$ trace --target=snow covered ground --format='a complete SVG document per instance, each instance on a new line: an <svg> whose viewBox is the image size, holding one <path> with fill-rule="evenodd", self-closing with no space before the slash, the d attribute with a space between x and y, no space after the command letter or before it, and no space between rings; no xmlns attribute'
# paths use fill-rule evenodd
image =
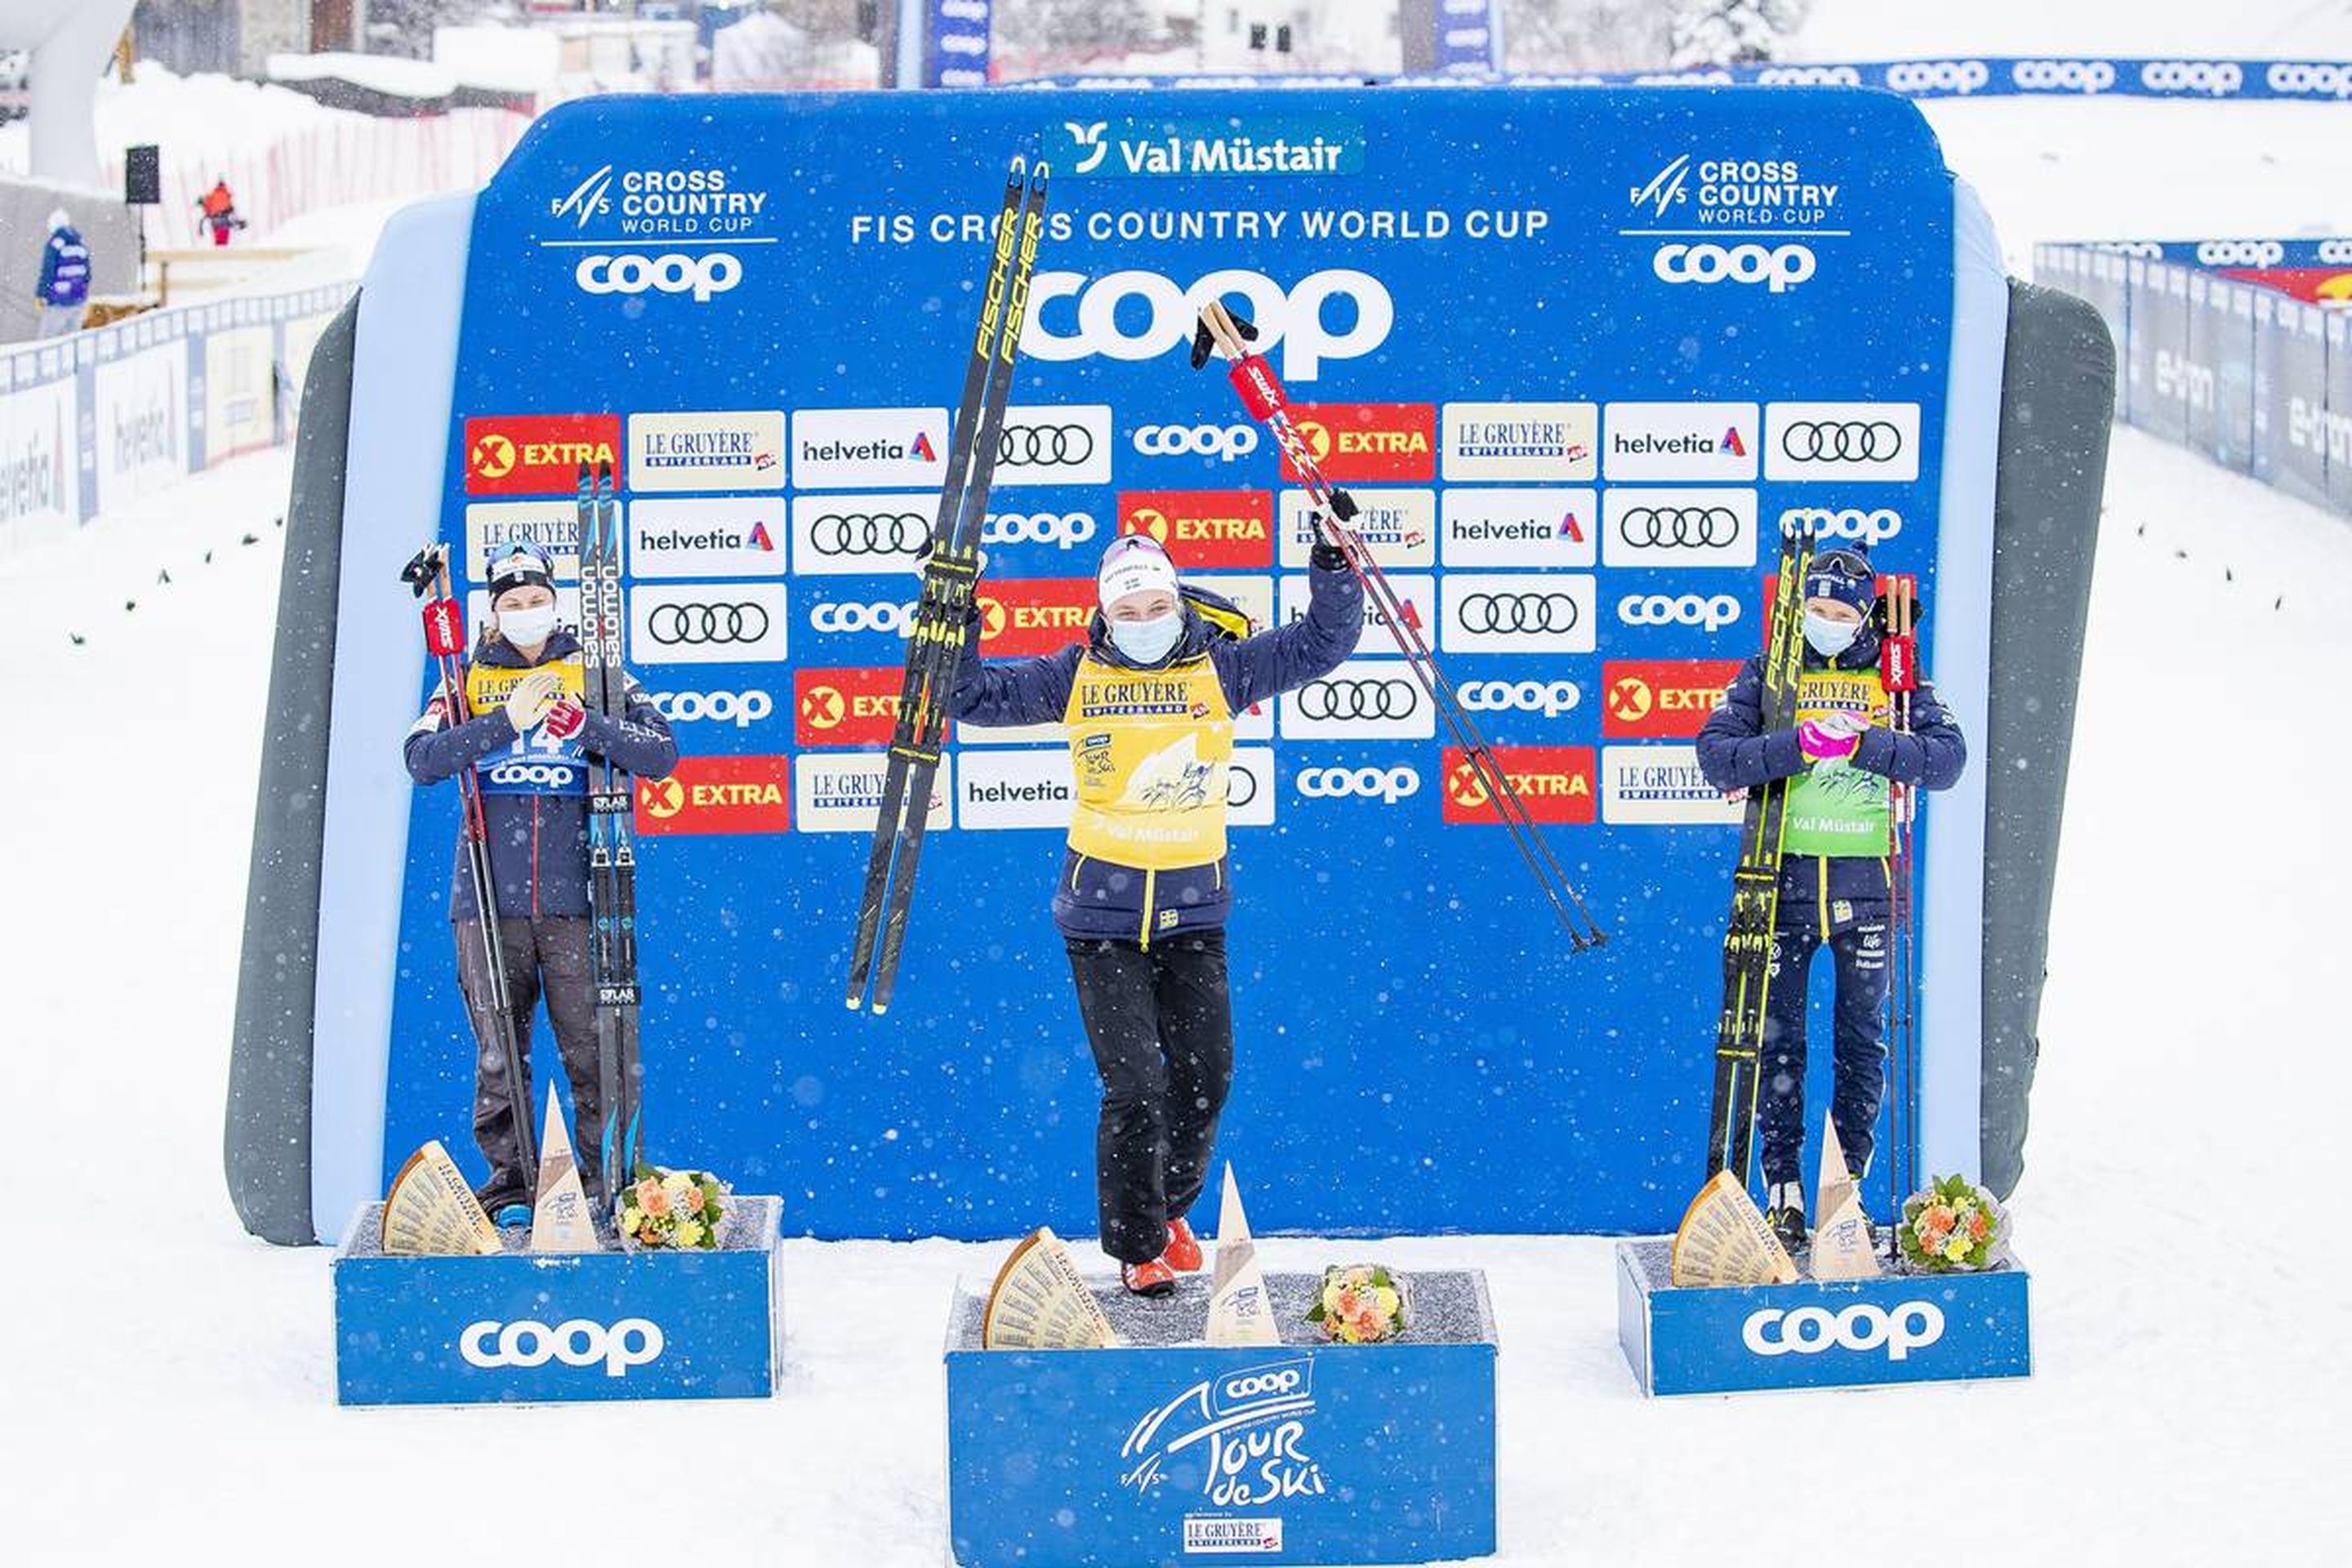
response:
<svg viewBox="0 0 2352 1568"><path fill-rule="evenodd" d="M1615 1347L1610 1242L1580 1238L1403 1240L1367 1248L1402 1266L1470 1262L1488 1269L1504 1338L1501 1563L1779 1562L1850 1549L1922 1563L2340 1561L2352 1539L2352 1500L2336 1476L2352 1377L2327 1204L2338 1176L2344 1041L2335 910L2352 850L2326 793L2352 771L2352 743L2327 708L2352 682L2352 526L2128 430L2116 435L2085 665L2019 1246L2035 1270L2036 1376L2015 1385L1643 1403ZM766 1404L347 1413L333 1406L325 1254L269 1248L239 1232L218 1179L222 1100L289 464L278 452L241 459L95 522L68 543L0 561L0 649L14 744L0 750L0 945L10 1079L0 1110L18 1220L0 1313L0 1563L132 1563L232 1551L251 1563L510 1563L527 1552L583 1563L926 1566L944 1559L941 1331L952 1280L993 1267L1000 1246L787 1243L785 1387ZM2346 108L1970 102L1929 110L1955 164L1984 190L2011 252L2058 234L2279 232L2347 226ZM612 1504L607 1477L627 1458L719 1465L730 1478L709 1511ZM1962 1485L1981 1529L1912 1521L1891 1499L1898 1464ZM1270 1267L1308 1267L1328 1249L1274 1240Z"/></svg>

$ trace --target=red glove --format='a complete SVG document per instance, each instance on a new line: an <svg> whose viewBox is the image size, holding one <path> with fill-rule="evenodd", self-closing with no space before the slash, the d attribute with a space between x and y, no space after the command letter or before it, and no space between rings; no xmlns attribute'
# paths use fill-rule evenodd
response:
<svg viewBox="0 0 2352 1568"><path fill-rule="evenodd" d="M584 723L584 708L575 700L565 697L550 707L543 721L545 731L557 740L569 740L579 731Z"/></svg>

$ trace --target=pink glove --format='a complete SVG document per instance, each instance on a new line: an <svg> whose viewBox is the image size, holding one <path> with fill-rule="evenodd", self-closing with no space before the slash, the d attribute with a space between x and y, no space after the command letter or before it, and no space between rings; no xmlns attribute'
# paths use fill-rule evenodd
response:
<svg viewBox="0 0 2352 1568"><path fill-rule="evenodd" d="M1817 720L1807 720L1798 726L1801 752L1809 762L1841 760L1851 756L1857 747L1860 736L1868 727L1867 721L1858 714L1840 711L1830 713Z"/></svg>
<svg viewBox="0 0 2352 1568"><path fill-rule="evenodd" d="M544 727L550 735L559 740L568 740L580 730L584 722L584 708L578 702L566 696L551 706L543 721Z"/></svg>

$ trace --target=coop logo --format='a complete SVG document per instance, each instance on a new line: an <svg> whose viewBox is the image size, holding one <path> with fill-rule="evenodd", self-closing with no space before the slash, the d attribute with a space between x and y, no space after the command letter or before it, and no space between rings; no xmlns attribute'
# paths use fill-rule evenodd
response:
<svg viewBox="0 0 2352 1568"><path fill-rule="evenodd" d="M1427 739L1434 735L1435 711L1422 686L1397 660L1350 660L1328 675L1313 680L1281 699L1281 733L1291 739L1355 738Z"/></svg>
<svg viewBox="0 0 2352 1568"><path fill-rule="evenodd" d="M1486 748L1476 763L1461 748L1448 746L1442 752L1442 819L1449 824L1488 825L1507 820L1496 800L1497 773L1526 809L1526 817L1538 824L1581 825L1595 821L1592 748L1561 746L1499 746Z"/></svg>
<svg viewBox="0 0 2352 1568"><path fill-rule="evenodd" d="M2324 453L2333 463L2352 463L2352 415L2336 413L2300 396L2290 398L2288 416L2288 433L2291 445L2297 449Z"/></svg>
<svg viewBox="0 0 2352 1568"><path fill-rule="evenodd" d="M992 513L985 517L980 541L984 545L1007 545L1024 543L1044 543L1066 550L1092 541L1100 530L1096 519L1090 512Z"/></svg>
<svg viewBox="0 0 2352 1568"><path fill-rule="evenodd" d="M1423 404L1301 404L1292 405L1290 413L1309 457L1324 478L1336 483L1425 481L1435 478L1435 406ZM1297 482L1302 477L1285 451L1281 464L1283 478Z"/></svg>
<svg viewBox="0 0 2352 1568"><path fill-rule="evenodd" d="M1135 451L1144 456L1160 457L1191 456L1231 463L1256 450L1260 438L1254 426L1235 424L1221 426L1202 424L1193 426L1150 425L1139 426L1131 437Z"/></svg>
<svg viewBox="0 0 2352 1568"><path fill-rule="evenodd" d="M1673 158L1641 185L1629 187L1628 204L1636 223L1672 222L1675 227L1790 230L1822 226L1834 215L1843 185L1810 177L1801 163L1794 159L1700 158L1686 153ZM1632 236L1644 231L1628 227L1620 232Z"/></svg>
<svg viewBox="0 0 2352 1568"><path fill-rule="evenodd" d="M1295 1498L1324 1496L1328 1483L1318 1461L1310 1456L1310 1422L1317 1409L1312 1390L1313 1363L1303 1357L1218 1373L1194 1384L1136 1422L1120 1447L1120 1485L1148 1498L1168 1482L1167 1462L1177 1456L1188 1474L1195 1463L1185 1451L1205 1446L1205 1458L1199 1462L1202 1495L1211 1506L1223 1509L1262 1507Z"/></svg>
<svg viewBox="0 0 2352 1568"><path fill-rule="evenodd" d="M803 747L869 746L886 744L892 739L899 713L904 671L890 668L801 668L794 673L795 731L797 743Z"/></svg>
<svg viewBox="0 0 2352 1568"><path fill-rule="evenodd" d="M1391 805L1420 792L1423 780L1413 768L1399 765L1386 768L1320 766L1303 767L1297 775L1297 785L1301 797L1312 799L1377 799Z"/></svg>
<svg viewBox="0 0 2352 1568"><path fill-rule="evenodd" d="M484 778L487 786L495 791L530 793L576 793L584 784L584 767L581 764L558 762L543 763L507 761L485 770Z"/></svg>
<svg viewBox="0 0 2352 1568"><path fill-rule="evenodd" d="M1000 434L994 482L999 486L1108 483L1111 478L1112 410L1108 405L1059 406L1008 406Z"/></svg>
<svg viewBox="0 0 2352 1568"><path fill-rule="evenodd" d="M1725 825L1739 821L1741 809L1709 784L1698 763L1696 747L1687 744L1663 746L1608 746L1602 752L1602 819L1613 825L1647 826Z"/></svg>
<svg viewBox="0 0 2352 1568"><path fill-rule="evenodd" d="M1296 384L1315 380L1325 361L1355 359L1383 345L1395 321L1393 301L1386 287L1371 275L1349 268L1315 271L1287 289L1256 271L1227 269L1206 275L1186 288L1158 273L1126 269L1090 280L1081 273L1048 270L1035 274L1020 350L1032 358L1055 363L1101 356L1124 361L1150 360L1192 342L1200 311L1213 300L1239 295L1244 314L1258 328L1257 353L1279 353L1281 375ZM1333 331L1326 317L1351 323Z"/></svg>
<svg viewBox="0 0 2352 1568"><path fill-rule="evenodd" d="M885 632L904 637L911 631L916 607L912 603L866 602L838 602L816 605L810 614L811 629L820 633Z"/></svg>
<svg viewBox="0 0 2352 1568"><path fill-rule="evenodd" d="M1765 423L1765 479L1797 481L1820 479L1913 481L1919 478L1919 405L1914 403L1777 403L1767 405Z"/></svg>
<svg viewBox="0 0 2352 1568"><path fill-rule="evenodd" d="M1863 85L1861 72L1853 66L1837 65L1833 66L1786 66L1768 67L1759 70L1755 79L1759 85L1774 86L1832 86L1858 87Z"/></svg>
<svg viewBox="0 0 2352 1568"><path fill-rule="evenodd" d="M1816 273L1818 263L1812 248L1792 242L1771 247L1750 243L1724 246L1705 242L1694 244L1677 241L1659 247L1653 256L1653 274L1665 283L1710 285L1728 282L1744 285L1764 284L1772 294L1784 293L1802 284Z"/></svg>
<svg viewBox="0 0 2352 1568"><path fill-rule="evenodd" d="M1519 711L1556 717L1574 710L1580 703L1581 691L1575 682L1565 680L1492 680L1465 681L1457 689L1464 709L1475 711Z"/></svg>
<svg viewBox="0 0 2352 1568"><path fill-rule="evenodd" d="M950 425L945 408L803 409L792 415L792 485L798 490L894 489L905 487L936 492L944 475L943 446Z"/></svg>
<svg viewBox="0 0 2352 1568"><path fill-rule="evenodd" d="M570 495L576 492L581 466L613 465L615 484L625 482L620 459L621 422L615 415L562 415L468 417L464 427L467 493L499 495Z"/></svg>
<svg viewBox="0 0 2352 1568"><path fill-rule="evenodd" d="M1056 651L1086 637L1096 608L1096 584L1089 578L982 581L976 597L982 618L982 647L992 657L1024 657Z"/></svg>
<svg viewBox="0 0 2352 1568"><path fill-rule="evenodd" d="M792 799L788 756L748 756L744 757L685 757L667 778L638 780L635 816L636 831L647 835L728 835L782 833L790 829Z"/></svg>
<svg viewBox="0 0 2352 1568"><path fill-rule="evenodd" d="M1350 174L1362 168L1361 132L1346 121L1273 121L1241 129L1236 121L1223 119L1122 123L1115 132L1110 121L1062 121L1069 142L1070 173L1107 177L1144 177Z"/></svg>
<svg viewBox="0 0 2352 1568"><path fill-rule="evenodd" d="M1895 509L1854 509L1790 508L1781 513L1779 525L1783 537L1791 537L1809 528L1816 539L1853 542L1872 547L1897 537L1903 531L1903 518Z"/></svg>
<svg viewBox="0 0 2352 1568"><path fill-rule="evenodd" d="M2199 265L2215 268L2228 267L2273 268L2279 266L2284 258L2284 247L2276 240L2205 240L2197 245L2195 254Z"/></svg>
<svg viewBox="0 0 2352 1568"><path fill-rule="evenodd" d="M1118 499L1119 532L1145 534L1167 547L1184 571L1268 567L1274 561L1273 496L1267 491L1151 490L1121 492Z"/></svg>
<svg viewBox="0 0 2352 1568"><path fill-rule="evenodd" d="M631 1316L607 1326L586 1319L572 1319L551 1328L542 1322L481 1321L470 1324L459 1334L459 1352L467 1364L487 1370L540 1367L552 1360L575 1369L602 1365L605 1377L620 1379L633 1368L648 1365L659 1358L667 1344L662 1329L649 1320Z"/></svg>
<svg viewBox="0 0 2352 1568"><path fill-rule="evenodd" d="M638 252L585 254L574 267L574 283L581 291L593 295L638 296L650 292L690 295L696 303L706 303L716 295L732 290L742 280L743 268L737 257L722 251L707 251L694 255L674 252L653 257Z"/></svg>
<svg viewBox="0 0 2352 1568"><path fill-rule="evenodd" d="M1620 622L1630 626L1696 626L1713 632L1738 621L1740 615L1739 600L1728 594L1704 595L1694 594L1678 595L1633 594L1623 596L1616 605Z"/></svg>
<svg viewBox="0 0 2352 1568"><path fill-rule="evenodd" d="M1756 404L1681 404L1613 403L1605 406L1604 476L1612 480L1754 480L1758 471L1759 411Z"/></svg>
<svg viewBox="0 0 2352 1568"><path fill-rule="evenodd" d="M2243 70L2235 61L2197 61L2168 60L2144 62L2138 69L2139 83L2149 90L2224 96L2239 93L2243 85Z"/></svg>
<svg viewBox="0 0 2352 1568"><path fill-rule="evenodd" d="M1602 560L1611 566L1750 568L1757 562L1756 493L1753 489L1679 489L1613 488L1604 494Z"/></svg>
<svg viewBox="0 0 2352 1568"><path fill-rule="evenodd" d="M1859 1302L1834 1313L1823 1307L1805 1307L1789 1310L1765 1308L1750 1315L1742 1325L1742 1343L1754 1354L1766 1357L1817 1354L1834 1349L1858 1352L1880 1351L1889 1362L1905 1362L1912 1352L1934 1345L1942 1338L1947 1322L1942 1310L1932 1302L1914 1299L1887 1310L1869 1302Z"/></svg>
<svg viewBox="0 0 2352 1568"><path fill-rule="evenodd" d="M2012 70L2012 83L2019 90L2072 92L2092 95L2106 92L2116 86L2116 73L2113 63L2103 60L2029 59L2018 61Z"/></svg>
<svg viewBox="0 0 2352 1568"><path fill-rule="evenodd" d="M2191 410L2210 411L2217 404L2217 378L2215 371L2167 350L2159 350L2155 360L2154 384L2158 396L2180 403Z"/></svg>
<svg viewBox="0 0 2352 1568"><path fill-rule="evenodd" d="M1603 700L1602 734L1611 739L1688 740L1696 736L1742 668L1738 660L1608 660L1602 665Z"/></svg>
<svg viewBox="0 0 2352 1568"><path fill-rule="evenodd" d="M658 693L649 697L657 710L673 722L711 721L728 723L740 731L773 713L773 700L769 691L755 689L742 692L734 691Z"/></svg>
<svg viewBox="0 0 2352 1568"><path fill-rule="evenodd" d="M1885 83L1891 91L1915 96L1934 95L1969 96L1988 87L1991 76L1988 65L1980 59L1948 59L1901 62L1888 66Z"/></svg>
<svg viewBox="0 0 2352 1568"><path fill-rule="evenodd" d="M2265 70L2265 83L2272 91L2284 94L2344 99L2352 96L2352 67L2332 63L2273 62Z"/></svg>

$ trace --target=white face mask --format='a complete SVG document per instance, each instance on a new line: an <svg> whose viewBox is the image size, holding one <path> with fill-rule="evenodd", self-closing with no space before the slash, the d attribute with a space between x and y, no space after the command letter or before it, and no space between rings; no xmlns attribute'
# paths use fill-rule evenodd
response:
<svg viewBox="0 0 2352 1568"><path fill-rule="evenodd" d="M1181 611L1172 611L1161 616L1141 621L1110 621L1109 637L1114 646L1129 660L1139 665L1154 665L1168 656L1180 640L1182 626Z"/></svg>
<svg viewBox="0 0 2352 1568"><path fill-rule="evenodd" d="M535 647L546 642L556 626L556 607L551 604L543 605L499 611L498 615L498 626L501 636L519 648Z"/></svg>
<svg viewBox="0 0 2352 1568"><path fill-rule="evenodd" d="M1843 622L1807 610L1803 617L1803 635L1808 644L1823 658L1833 658L1850 647L1858 637L1861 628L1859 622Z"/></svg>

